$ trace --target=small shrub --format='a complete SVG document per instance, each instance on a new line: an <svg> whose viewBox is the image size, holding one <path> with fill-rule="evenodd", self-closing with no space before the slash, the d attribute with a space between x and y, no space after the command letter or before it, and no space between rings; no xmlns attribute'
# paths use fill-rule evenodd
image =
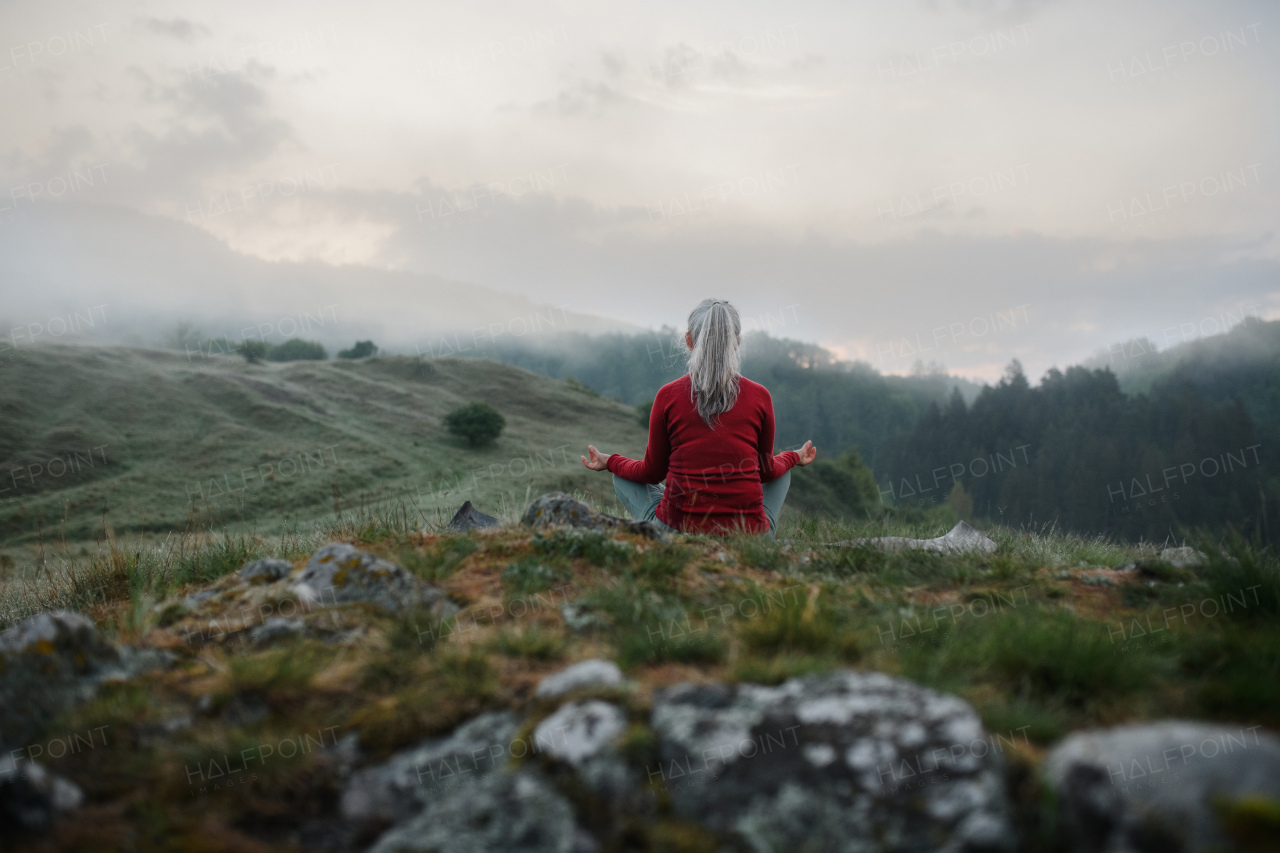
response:
<svg viewBox="0 0 1280 853"><path fill-rule="evenodd" d="M265 359L268 355L270 351L270 345L264 341L257 340L253 341L245 341L236 347L236 352L240 354L248 363L256 363Z"/></svg>
<svg viewBox="0 0 1280 853"><path fill-rule="evenodd" d="M505 419L497 410L483 402L474 402L451 411L444 419L444 424L450 433L467 440L468 444L473 447L488 444L496 440L505 427Z"/></svg>
<svg viewBox="0 0 1280 853"><path fill-rule="evenodd" d="M650 399L637 404L634 408L638 423L643 427L647 429L649 426L651 412L654 400Z"/></svg>
<svg viewBox="0 0 1280 853"><path fill-rule="evenodd" d="M365 341L357 341L352 348L338 351L338 358L347 359L357 359L369 357L377 354L379 348L370 340Z"/></svg>
<svg viewBox="0 0 1280 853"><path fill-rule="evenodd" d="M266 357L268 361L279 362L285 362L309 360L326 361L329 355L323 345L317 342L307 341L297 338L292 338L271 348Z"/></svg>

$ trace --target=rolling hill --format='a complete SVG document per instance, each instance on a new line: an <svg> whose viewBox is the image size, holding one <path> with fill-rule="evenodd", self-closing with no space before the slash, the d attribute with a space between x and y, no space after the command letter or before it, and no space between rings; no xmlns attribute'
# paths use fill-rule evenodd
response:
<svg viewBox="0 0 1280 853"><path fill-rule="evenodd" d="M105 532L151 535L195 525L276 534L293 524L380 501L402 503L405 511L435 522L469 499L493 515L523 504L527 492L579 489L612 500L608 479L584 471L577 457L588 441L623 453L642 454L645 434L630 408L573 385L488 361L383 357L363 360L250 365L235 357L193 358L165 351L104 347L51 346L24 349L0 364L0 544L9 548L57 540L92 541ZM444 430L440 420L451 409L474 400L490 403L506 417L507 429L494 445L473 450Z"/></svg>

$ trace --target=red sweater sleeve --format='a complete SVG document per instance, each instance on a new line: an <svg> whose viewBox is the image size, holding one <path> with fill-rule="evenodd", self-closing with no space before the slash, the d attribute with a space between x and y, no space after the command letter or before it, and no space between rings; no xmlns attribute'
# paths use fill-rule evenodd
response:
<svg viewBox="0 0 1280 853"><path fill-rule="evenodd" d="M794 451L785 451L775 457L772 452L775 435L774 413L771 396L765 389L762 407L762 422L759 433L758 450L761 482L770 482L782 476L799 462L799 454Z"/></svg>
<svg viewBox="0 0 1280 853"><path fill-rule="evenodd" d="M650 413L648 442L643 460L636 461L619 454L612 454L607 461L607 470L627 480L648 484L658 484L666 478L668 470L670 453L670 439L667 421L668 409L664 395L660 394L656 397Z"/></svg>

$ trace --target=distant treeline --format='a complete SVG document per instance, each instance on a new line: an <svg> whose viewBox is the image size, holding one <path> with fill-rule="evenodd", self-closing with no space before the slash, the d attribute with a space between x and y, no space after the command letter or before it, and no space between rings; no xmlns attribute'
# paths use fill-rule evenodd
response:
<svg viewBox="0 0 1280 853"><path fill-rule="evenodd" d="M810 439L832 458L853 445L874 469L883 450L896 438L910 431L931 402L944 402L955 387L972 399L980 387L966 380L921 370L914 377L884 376L866 364L841 362L821 346L771 337L762 331L744 335L743 374L767 387L773 397L777 426L776 444L780 448L797 447ZM686 372L685 351L673 328L632 335L567 333L550 339L496 342L480 355L558 379L576 379L600 394L635 406L652 400L658 389Z"/></svg>
<svg viewBox="0 0 1280 853"><path fill-rule="evenodd" d="M1216 402L1193 385L1173 378L1159 382L1151 395L1127 396L1110 371L1071 367L1065 373L1051 369L1038 387L1031 387L1015 361L1000 384L985 388L971 407L956 395L944 406L930 405L912 432L895 445L876 473L882 501L921 506L947 502L980 517L1016 525L1055 523L1061 528L1084 533L1106 533L1129 539L1178 539L1189 528L1234 529L1266 541L1277 534L1276 508L1280 493L1271 447L1260 439L1260 430L1238 397Z"/></svg>
<svg viewBox="0 0 1280 853"><path fill-rule="evenodd" d="M1033 388L1016 361L994 388L919 369L913 377L883 376L866 364L841 362L821 347L752 333L744 341L743 373L769 388L775 403L778 448L792 447L812 438L829 461L853 447L873 472L880 506L928 506L947 502L958 515L1021 524L1055 523L1070 531L1162 540L1193 528L1236 529L1269 542L1280 534L1280 470L1275 453L1280 444L1280 322L1247 321L1226 334L1184 344L1143 362L1141 371L1120 368L1052 370ZM686 363L674 329L635 335L565 335L539 342L508 340L482 355L556 378L574 378L607 397L643 405L659 387L683 374ZM837 494L838 469L859 482L849 495L867 491L857 464L847 459L822 476ZM833 515L853 507L865 513L865 496L833 508ZM1141 374L1140 393L1126 393L1122 381Z"/></svg>

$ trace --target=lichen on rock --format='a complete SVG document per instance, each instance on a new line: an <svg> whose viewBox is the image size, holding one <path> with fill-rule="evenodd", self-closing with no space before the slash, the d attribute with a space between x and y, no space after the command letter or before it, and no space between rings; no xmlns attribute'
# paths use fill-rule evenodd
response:
<svg viewBox="0 0 1280 853"><path fill-rule="evenodd" d="M322 547L315 552L306 566L291 582L290 587L304 602L321 606L335 604L370 603L395 611L408 607L426 606L433 610L435 618L442 619L457 612L458 608L449 601L441 590L424 582L400 566L362 551L347 543L335 542Z"/></svg>

